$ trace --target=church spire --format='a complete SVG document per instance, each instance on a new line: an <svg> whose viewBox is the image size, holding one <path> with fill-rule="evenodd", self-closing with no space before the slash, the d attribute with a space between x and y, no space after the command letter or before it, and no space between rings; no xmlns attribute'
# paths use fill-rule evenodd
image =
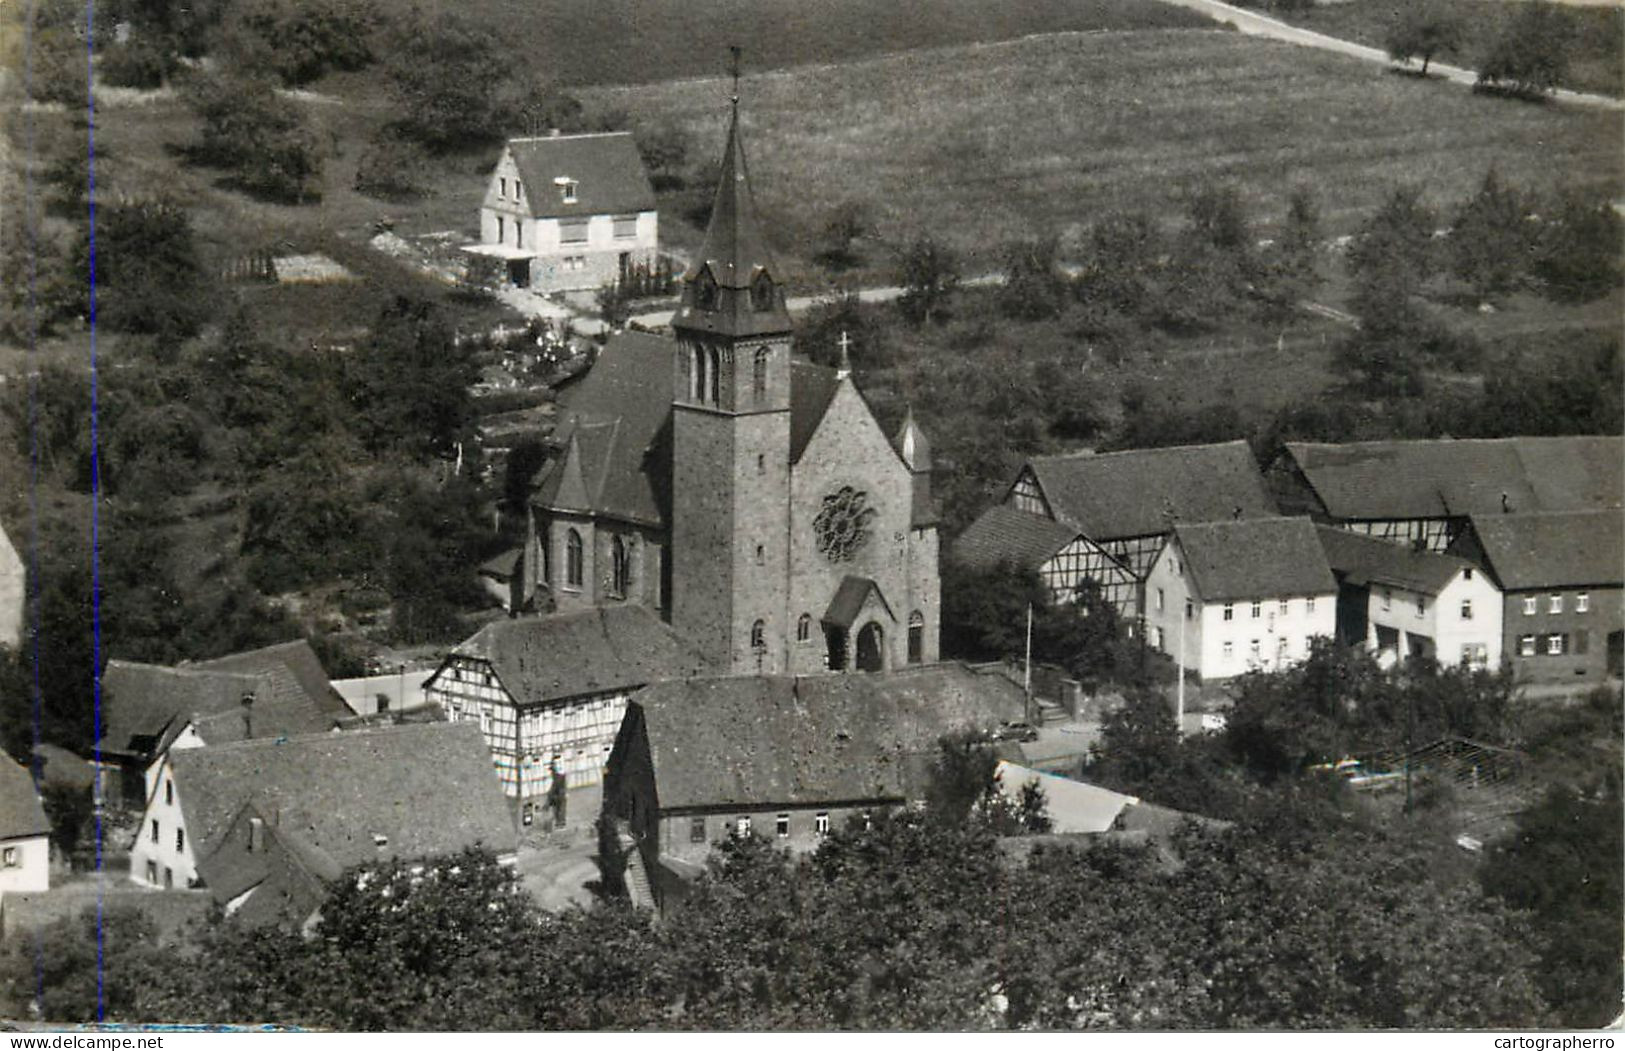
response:
<svg viewBox="0 0 1625 1051"><path fill-rule="evenodd" d="M704 244L684 278L683 300L672 327L731 336L751 336L789 332L791 328L775 261L769 251L756 210L740 128L739 89L739 48L731 48L733 85L729 131Z"/></svg>

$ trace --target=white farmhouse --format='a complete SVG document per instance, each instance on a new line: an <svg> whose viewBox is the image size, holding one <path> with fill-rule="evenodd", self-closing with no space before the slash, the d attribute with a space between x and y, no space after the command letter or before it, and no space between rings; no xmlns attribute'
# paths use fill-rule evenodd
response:
<svg viewBox="0 0 1625 1051"><path fill-rule="evenodd" d="M1313 638L1334 636L1337 587L1311 522L1306 518L1262 518L1177 526L1152 564L1146 583L1146 622L1150 645L1180 660L1203 681L1226 678L1254 670L1276 670L1306 658Z"/></svg>
<svg viewBox="0 0 1625 1051"><path fill-rule="evenodd" d="M464 251L500 260L507 284L549 292L599 288L624 276L633 266L653 266L658 250L658 215L653 192L633 136L626 132L509 139L494 168L480 212L480 241Z"/></svg>
<svg viewBox="0 0 1625 1051"><path fill-rule="evenodd" d="M1410 658L1428 658L1442 665L1460 665L1480 669L1499 668L1502 655L1503 600L1500 589L1489 575L1465 559L1384 540L1338 528L1318 526L1328 563L1339 582L1338 615L1339 637L1350 643L1362 643L1386 668Z"/></svg>
<svg viewBox="0 0 1625 1051"><path fill-rule="evenodd" d="M0 894L33 891L49 890L49 824L30 771L9 758L0 756Z"/></svg>

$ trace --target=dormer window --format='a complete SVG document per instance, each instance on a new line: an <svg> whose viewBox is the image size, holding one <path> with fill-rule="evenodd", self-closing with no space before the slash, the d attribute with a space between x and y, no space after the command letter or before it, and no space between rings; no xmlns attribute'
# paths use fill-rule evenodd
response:
<svg viewBox="0 0 1625 1051"><path fill-rule="evenodd" d="M756 278L751 287L751 303L754 310L760 312L770 311L774 305L774 289L773 282L764 271Z"/></svg>
<svg viewBox="0 0 1625 1051"><path fill-rule="evenodd" d="M718 286L709 269L705 269L694 279L694 304L698 309L707 310L715 310L718 302Z"/></svg>
<svg viewBox="0 0 1625 1051"><path fill-rule="evenodd" d="M564 179L559 182L562 203L569 204L577 203L577 196L578 184L575 180Z"/></svg>

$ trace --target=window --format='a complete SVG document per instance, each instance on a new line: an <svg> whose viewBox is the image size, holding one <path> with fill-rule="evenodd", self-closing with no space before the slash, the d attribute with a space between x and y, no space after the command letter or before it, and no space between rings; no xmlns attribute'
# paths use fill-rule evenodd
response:
<svg viewBox="0 0 1625 1051"><path fill-rule="evenodd" d="M521 249L524 247L523 232L523 221L516 218L515 221L516 247Z"/></svg>
<svg viewBox="0 0 1625 1051"><path fill-rule="evenodd" d="M583 548L581 536L576 530L571 529L567 531L566 544L566 586L574 588L581 588L583 579Z"/></svg>
<svg viewBox="0 0 1625 1051"><path fill-rule="evenodd" d="M166 889L173 889L174 883L173 868L166 866L164 870L164 885Z"/></svg>
<svg viewBox="0 0 1625 1051"><path fill-rule="evenodd" d="M1563 598L1561 594L1553 594L1549 596L1548 605L1548 612L1552 614L1560 614L1563 610Z"/></svg>
<svg viewBox="0 0 1625 1051"><path fill-rule="evenodd" d="M1426 596L1418 594L1415 600L1417 616L1421 616L1426 614Z"/></svg>
<svg viewBox="0 0 1625 1051"><path fill-rule="evenodd" d="M765 565L765 550L764 545L757 544L755 548L755 559L757 566Z"/></svg>
<svg viewBox="0 0 1625 1051"><path fill-rule="evenodd" d="M708 353L709 359L709 399L712 404L720 404L720 368L719 353L716 348L711 348Z"/></svg>
<svg viewBox="0 0 1625 1051"><path fill-rule="evenodd" d="M507 178L499 178L499 198L507 198Z"/></svg>
<svg viewBox="0 0 1625 1051"><path fill-rule="evenodd" d="M1579 592L1575 597L1575 601L1574 608L1576 613L1584 613L1589 611L1589 594L1586 592Z"/></svg>
<svg viewBox="0 0 1625 1051"><path fill-rule="evenodd" d="M1254 639L1250 641L1249 654L1249 659L1256 664L1261 658L1261 644L1259 639Z"/></svg>
<svg viewBox="0 0 1625 1051"><path fill-rule="evenodd" d="M1535 655L1536 649L1536 643L1535 636L1531 634L1529 635L1523 635L1519 637L1518 651L1520 656L1531 656Z"/></svg>
<svg viewBox="0 0 1625 1051"><path fill-rule="evenodd" d="M1546 636L1546 647L1545 651L1547 655L1563 655L1567 649L1567 635L1554 633Z"/></svg>
<svg viewBox="0 0 1625 1051"><path fill-rule="evenodd" d="M496 240L499 244L505 241L506 232L505 219L501 216L496 216L496 223L497 235Z"/></svg>
<svg viewBox="0 0 1625 1051"><path fill-rule="evenodd" d="M1469 567L1463 569L1463 579L1470 582L1473 578L1473 569Z"/></svg>
<svg viewBox="0 0 1625 1051"><path fill-rule="evenodd" d="M781 839L788 838L790 834L790 815L786 813L782 813L776 816L775 827L775 831L776 837Z"/></svg>
<svg viewBox="0 0 1625 1051"><path fill-rule="evenodd" d="M921 663L923 658L924 621L923 614L917 610L910 614L908 625L907 648L907 661L911 664Z"/></svg>
<svg viewBox="0 0 1625 1051"><path fill-rule="evenodd" d="M765 624L763 620L758 619L753 624L750 631L750 644L752 649L757 650L762 650L766 648L765 641Z"/></svg>
<svg viewBox="0 0 1625 1051"><path fill-rule="evenodd" d="M756 399L760 400L766 398L768 373L769 351L765 346L755 350L753 361L753 392Z"/></svg>
<svg viewBox="0 0 1625 1051"><path fill-rule="evenodd" d="M1222 646L1222 655L1226 661L1233 659L1234 653L1233 641L1226 640Z"/></svg>
<svg viewBox="0 0 1625 1051"><path fill-rule="evenodd" d="M0 866L7 868L20 867L20 862L19 852L17 847L5 847L0 854Z"/></svg>
<svg viewBox="0 0 1625 1051"><path fill-rule="evenodd" d="M1305 600L1305 608L1307 613L1313 613L1315 610L1316 600L1314 596L1308 596Z"/></svg>
<svg viewBox="0 0 1625 1051"><path fill-rule="evenodd" d="M166 779L165 788L165 801L166 805L173 805L174 801L173 784L172 779Z"/></svg>
<svg viewBox="0 0 1625 1051"><path fill-rule="evenodd" d="M561 198L563 203L577 203L577 197L578 183L573 180L564 179L559 182L561 193Z"/></svg>
<svg viewBox="0 0 1625 1051"><path fill-rule="evenodd" d="M1288 615L1290 608L1290 599L1285 597L1279 598L1278 611L1281 616Z"/></svg>
<svg viewBox="0 0 1625 1051"><path fill-rule="evenodd" d="M1487 665L1487 646L1483 644L1463 644L1461 648L1461 665L1470 668L1481 668Z"/></svg>
<svg viewBox="0 0 1625 1051"><path fill-rule="evenodd" d="M150 836L151 842L155 844L160 842L160 828L158 820L153 820L151 823Z"/></svg>
<svg viewBox="0 0 1625 1051"><path fill-rule="evenodd" d="M1156 602L1155 609L1159 612L1163 611L1165 607L1165 600L1164 591L1160 586L1156 590Z"/></svg>
<svg viewBox="0 0 1625 1051"><path fill-rule="evenodd" d="M1285 636L1278 637L1277 648L1277 656L1278 660L1284 660L1288 658L1289 654L1289 639Z"/></svg>
<svg viewBox="0 0 1625 1051"><path fill-rule="evenodd" d="M588 221L585 217L578 219L561 219L559 224L560 234L560 243L565 244L579 244L588 242Z"/></svg>
<svg viewBox="0 0 1625 1051"><path fill-rule="evenodd" d="M765 454L758 454L757 459L757 468L758 474L765 474Z"/></svg>
<svg viewBox="0 0 1625 1051"><path fill-rule="evenodd" d="M1460 613L1461 620L1473 620L1473 612L1472 601L1469 599L1465 599L1461 602Z"/></svg>
<svg viewBox="0 0 1625 1051"><path fill-rule="evenodd" d="M183 828L177 828L175 836L175 851L179 853L184 851L185 847L185 833Z"/></svg>
<svg viewBox="0 0 1625 1051"><path fill-rule="evenodd" d="M1150 641L1152 646L1160 651L1163 649L1163 629L1159 626L1152 626L1150 632Z"/></svg>
<svg viewBox="0 0 1625 1051"><path fill-rule="evenodd" d="M632 580L631 551L630 543L618 535L612 539L612 588L615 594L624 596L628 593Z"/></svg>
<svg viewBox="0 0 1625 1051"><path fill-rule="evenodd" d="M824 836L828 834L830 821L828 812L820 812L815 815L815 833L819 836Z"/></svg>
<svg viewBox="0 0 1625 1051"><path fill-rule="evenodd" d="M1194 604L1192 600L1188 599L1185 602L1185 615L1188 620L1194 618Z"/></svg>
<svg viewBox="0 0 1625 1051"><path fill-rule="evenodd" d="M146 864L146 880L149 885L157 886L158 881L158 872L156 862L149 860Z"/></svg>
<svg viewBox="0 0 1625 1051"><path fill-rule="evenodd" d="M696 401L703 401L707 390L706 373L707 357L703 348L696 347L693 352L692 359L692 377L691 398Z"/></svg>
<svg viewBox="0 0 1625 1051"><path fill-rule="evenodd" d="M861 819L864 831L871 831L873 827L873 820L871 811L864 810L861 815Z"/></svg>
<svg viewBox="0 0 1625 1051"><path fill-rule="evenodd" d="M1381 601L1381 609L1387 611L1391 609L1392 599L1392 593L1391 589L1384 589Z"/></svg>
<svg viewBox="0 0 1625 1051"><path fill-rule="evenodd" d="M707 825L705 817L695 817L691 819L690 832L690 841L693 843L705 843L707 840Z"/></svg>
<svg viewBox="0 0 1625 1051"><path fill-rule="evenodd" d="M755 311L762 312L770 311L774 305L774 285L766 273L762 273L752 284L750 294L752 307Z"/></svg>
<svg viewBox="0 0 1625 1051"><path fill-rule="evenodd" d="M748 816L740 816L735 819L734 833L736 837L743 838L751 835L752 825L752 818Z"/></svg>
<svg viewBox="0 0 1625 1051"><path fill-rule="evenodd" d="M1254 600L1251 604L1251 617L1256 620L1262 616L1262 604L1260 600Z"/></svg>
<svg viewBox="0 0 1625 1051"><path fill-rule="evenodd" d="M810 641L811 637L811 619L809 614L803 613L799 618L797 624L797 631L796 635L798 643L806 643Z"/></svg>
<svg viewBox="0 0 1625 1051"><path fill-rule="evenodd" d="M618 215L613 217L613 236L617 239L628 239L635 238L637 234L637 215Z"/></svg>
<svg viewBox="0 0 1625 1051"><path fill-rule="evenodd" d="M1222 619L1225 621L1232 621L1234 614L1233 603L1225 603L1223 607L1223 614Z"/></svg>
<svg viewBox="0 0 1625 1051"><path fill-rule="evenodd" d="M1538 599L1532 596L1523 598L1523 614L1527 616L1534 615L1537 611Z"/></svg>

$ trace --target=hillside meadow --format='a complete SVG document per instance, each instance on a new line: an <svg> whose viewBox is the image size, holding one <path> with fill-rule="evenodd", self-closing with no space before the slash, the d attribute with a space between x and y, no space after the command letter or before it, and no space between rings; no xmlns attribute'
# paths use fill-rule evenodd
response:
<svg viewBox="0 0 1625 1051"><path fill-rule="evenodd" d="M1291 186L1307 182L1319 196L1330 232L1349 232L1396 184L1413 182L1438 203L1460 200L1494 167L1508 181L1545 189L1559 183L1617 194L1621 185L1622 129L1616 113L1475 96L1458 86L1395 76L1358 60L1231 33L1144 31L1106 34L1059 34L1004 43L944 49L752 76L745 86L745 119L758 201L776 223L780 250L797 257L835 206L850 199L870 206L884 241L927 229L974 255L1017 235L1076 232L1106 209L1142 208L1171 216L1192 186L1207 178L1233 182L1261 218L1279 217ZM718 153L725 128L727 83L709 79L584 91L591 108L626 110L635 126L684 128L700 157Z"/></svg>

